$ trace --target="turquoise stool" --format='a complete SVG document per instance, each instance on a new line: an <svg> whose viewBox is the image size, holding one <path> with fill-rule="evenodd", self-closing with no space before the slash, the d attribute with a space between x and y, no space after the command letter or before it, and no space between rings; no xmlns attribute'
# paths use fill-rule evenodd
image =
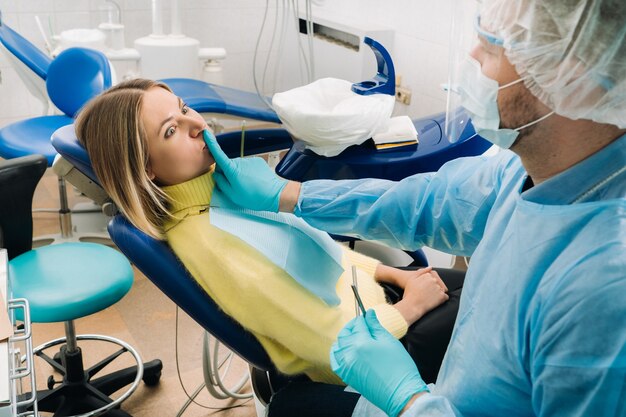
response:
<svg viewBox="0 0 626 417"><path fill-rule="evenodd" d="M110 417L129 417L118 406L136 390L142 378L147 385L157 385L163 364L158 360L143 364L139 355L129 344L115 338L99 335L76 335L74 320L96 313L116 303L130 290L133 282L133 271L128 260L116 250L100 244L77 242L56 244L33 249L25 246L25 234L32 238L32 217L30 208L34 189L46 168L47 163L43 156L35 155L0 162L0 194L8 198L0 204L0 247L6 247L9 253L9 272L12 296L29 300L31 323L65 322L65 337L53 340L35 348L33 353L44 360L63 376L63 381L56 381L52 376L48 378L48 390L36 392L39 411L53 412L55 416L97 416L105 413ZM81 349L76 342L83 340L104 341L118 345L120 349L88 369L84 369ZM95 378L103 368L126 351L133 356L138 365ZM50 357L43 351L58 345L62 345L57 355ZM114 400L108 396L130 384L125 392Z"/></svg>

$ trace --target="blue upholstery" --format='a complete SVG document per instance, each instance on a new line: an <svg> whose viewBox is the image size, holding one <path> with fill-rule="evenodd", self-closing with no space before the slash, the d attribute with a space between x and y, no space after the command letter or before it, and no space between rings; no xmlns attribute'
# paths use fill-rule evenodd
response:
<svg viewBox="0 0 626 417"><path fill-rule="evenodd" d="M52 60L39 49L8 26L4 22L0 22L0 42L8 51L14 55L36 74L44 80L47 78L48 68Z"/></svg>
<svg viewBox="0 0 626 417"><path fill-rule="evenodd" d="M192 108L198 112L217 113L224 113L240 117L277 123L282 123L275 112L267 106L263 100L255 93L247 92L241 90L210 84L200 80L180 78L171 78L160 80L171 88L173 92Z"/></svg>
<svg viewBox="0 0 626 417"><path fill-rule="evenodd" d="M28 298L32 321L36 323L70 321L98 312L116 303L130 290L133 282L133 271L127 259L119 252L109 247L97 243L64 243L37 248L17 256L9 262L9 273L12 277L12 285L13 295L18 298Z"/></svg>
<svg viewBox="0 0 626 417"><path fill-rule="evenodd" d="M100 52L84 48L71 48L61 52L53 61L36 47L5 24L0 24L0 41L11 53L45 81L50 100L66 115L42 116L13 123L0 129L0 157L7 159L33 154L43 154L51 167L56 153L50 142L51 134L62 126L71 124L76 113L88 100L111 86L111 74L108 59Z"/></svg>
<svg viewBox="0 0 626 417"><path fill-rule="evenodd" d="M47 91L51 101L64 113L73 118L80 108L94 96L111 87L112 83L110 66L108 60L104 54L95 50L83 48L70 48L60 53L54 61L50 64L46 84Z"/></svg>
<svg viewBox="0 0 626 417"><path fill-rule="evenodd" d="M40 154L45 156L50 167L55 157L56 152L51 143L50 138L53 132L63 126L70 125L74 122L72 118L64 115L57 115L53 116L43 116L24 120L10 124L0 130L0 157L10 159L33 154Z"/></svg>

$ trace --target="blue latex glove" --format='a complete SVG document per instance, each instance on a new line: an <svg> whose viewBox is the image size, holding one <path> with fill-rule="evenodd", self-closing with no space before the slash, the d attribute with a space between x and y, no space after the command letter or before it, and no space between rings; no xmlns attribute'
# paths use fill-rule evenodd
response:
<svg viewBox="0 0 626 417"><path fill-rule="evenodd" d="M364 316L359 316L348 322L340 332L336 341L331 348L330 358L332 370L347 384L354 388L372 403L392 417L396 417L412 397L419 392L428 391L426 384L422 379L416 366L402 344L391 335L379 322L374 311L369 309Z"/></svg>
<svg viewBox="0 0 626 417"><path fill-rule="evenodd" d="M288 181L277 176L262 158L257 157L247 158L236 158L231 160L220 148L214 135L207 130L203 130L203 136L206 144L217 164L213 177L217 186L225 196L238 205L253 210L278 212L280 195Z"/></svg>
<svg viewBox="0 0 626 417"><path fill-rule="evenodd" d="M210 206L228 209L236 209L240 207L231 200L219 189L215 187L212 193Z"/></svg>

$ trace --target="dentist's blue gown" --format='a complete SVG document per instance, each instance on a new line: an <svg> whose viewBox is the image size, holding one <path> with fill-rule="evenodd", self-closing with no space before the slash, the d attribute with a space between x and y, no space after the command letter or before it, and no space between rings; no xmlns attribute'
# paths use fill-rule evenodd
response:
<svg viewBox="0 0 626 417"><path fill-rule="evenodd" d="M449 162L436 173L415 175L397 183L383 180L315 181L304 183L295 212L313 226L329 232L383 242L391 246L410 250L427 246L453 254L471 257L453 335L434 389L416 401L403 417L452 415L475 416L626 416L626 170L626 135L599 152L547 181L523 192L527 175L518 157L510 151L503 151L492 157L463 158Z"/></svg>

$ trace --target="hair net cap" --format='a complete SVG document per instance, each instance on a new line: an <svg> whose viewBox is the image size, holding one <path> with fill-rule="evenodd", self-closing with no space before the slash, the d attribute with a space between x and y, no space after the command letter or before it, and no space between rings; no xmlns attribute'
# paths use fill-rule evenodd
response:
<svg viewBox="0 0 626 417"><path fill-rule="evenodd" d="M524 80L526 85L535 96L558 114L573 119L589 119L626 128L626 0L483 0L480 13L483 26L503 39L507 57Z"/></svg>

